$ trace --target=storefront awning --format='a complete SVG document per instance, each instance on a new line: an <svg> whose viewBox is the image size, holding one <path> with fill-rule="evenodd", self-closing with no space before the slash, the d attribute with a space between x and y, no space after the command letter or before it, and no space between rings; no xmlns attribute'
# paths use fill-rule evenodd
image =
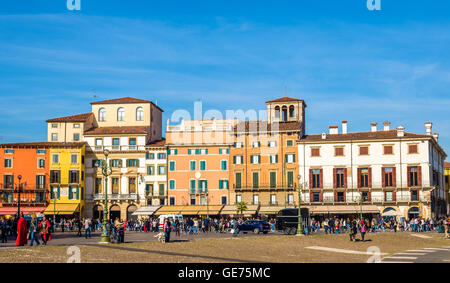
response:
<svg viewBox="0 0 450 283"><path fill-rule="evenodd" d="M238 214L236 205L228 205L224 206L220 213L222 215L228 215L232 216L234 215L238 215L242 214L239 212ZM241 213L246 217L250 217L254 215L257 211L259 207L258 205L247 205L247 209Z"/></svg>
<svg viewBox="0 0 450 283"><path fill-rule="evenodd" d="M222 206L213 205L209 206L201 206L198 212L198 215L218 215L222 209L224 207Z"/></svg>
<svg viewBox="0 0 450 283"><path fill-rule="evenodd" d="M158 215L171 214L182 214L183 208L186 206L163 206L160 208L155 212L154 211L154 215Z"/></svg>
<svg viewBox="0 0 450 283"><path fill-rule="evenodd" d="M332 206L314 206L306 207L310 210L310 214L357 214L362 212L363 214L368 213L380 213L380 210L374 205L361 205L363 206L355 205L336 205Z"/></svg>
<svg viewBox="0 0 450 283"><path fill-rule="evenodd" d="M283 206L263 206L259 208L259 214L264 215L269 215L278 214L278 212L286 208Z"/></svg>
<svg viewBox="0 0 450 283"><path fill-rule="evenodd" d="M143 215L150 216L154 214L161 206L145 206L141 207L131 214L134 215Z"/></svg>
<svg viewBox="0 0 450 283"><path fill-rule="evenodd" d="M57 203L55 204L49 204L49 205L46 210L45 208L44 214L51 215L55 214L56 215L71 215L77 212L79 212L79 204L77 203Z"/></svg>
<svg viewBox="0 0 450 283"><path fill-rule="evenodd" d="M23 212L26 215L34 214L32 213L38 214L42 212L47 208L45 207L21 207L19 212ZM18 208L16 207L0 207L0 215L16 215L18 210Z"/></svg>

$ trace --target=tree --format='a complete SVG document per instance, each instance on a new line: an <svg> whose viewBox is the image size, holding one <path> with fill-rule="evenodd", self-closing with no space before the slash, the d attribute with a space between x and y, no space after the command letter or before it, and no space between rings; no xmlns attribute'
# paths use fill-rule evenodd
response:
<svg viewBox="0 0 450 283"><path fill-rule="evenodd" d="M246 203L241 201L242 202L238 202L236 205L237 209L237 213L239 214L242 214L244 211L248 209Z"/></svg>

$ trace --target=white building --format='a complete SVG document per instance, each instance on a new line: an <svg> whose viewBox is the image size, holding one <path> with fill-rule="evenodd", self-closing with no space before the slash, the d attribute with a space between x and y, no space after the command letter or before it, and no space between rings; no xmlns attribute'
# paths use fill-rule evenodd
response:
<svg viewBox="0 0 450 283"><path fill-rule="evenodd" d="M146 159L145 163L146 167L145 183L145 187L146 205L151 206L167 205L167 148L165 144L165 140L159 140L161 141L152 142L146 146Z"/></svg>
<svg viewBox="0 0 450 283"><path fill-rule="evenodd" d="M409 217L421 216L426 218L443 216L446 212L446 198L444 182L444 162L446 154L438 143L438 134L431 134L432 123L426 123L426 134L415 134L406 132L402 126L392 130L389 122L385 122L382 130L377 130L377 125L374 121L370 132L347 133L347 121L342 121L342 132L339 133L338 126L330 126L330 132L317 135L307 135L298 141L299 173L300 183L303 187L302 196L302 204L309 208L311 213L318 216L358 214L360 213L376 215L394 211L401 217Z"/></svg>

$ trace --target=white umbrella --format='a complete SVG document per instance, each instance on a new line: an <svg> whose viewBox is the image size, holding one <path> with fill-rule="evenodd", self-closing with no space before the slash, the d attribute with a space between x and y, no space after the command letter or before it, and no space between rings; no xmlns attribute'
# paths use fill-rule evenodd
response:
<svg viewBox="0 0 450 283"><path fill-rule="evenodd" d="M398 212L394 210L392 210L382 213L382 216L401 216L401 213Z"/></svg>

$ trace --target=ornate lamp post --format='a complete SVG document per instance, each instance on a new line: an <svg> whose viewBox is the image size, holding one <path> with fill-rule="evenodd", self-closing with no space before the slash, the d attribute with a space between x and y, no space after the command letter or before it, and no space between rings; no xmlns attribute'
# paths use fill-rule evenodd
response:
<svg viewBox="0 0 450 283"><path fill-rule="evenodd" d="M298 204L299 202L298 209L298 224L297 235L302 235L304 234L302 222L301 207L301 203L302 185L301 187L300 182L301 176L299 175L297 176L298 184L298 199L299 197Z"/></svg>
<svg viewBox="0 0 450 283"><path fill-rule="evenodd" d="M104 160L103 164L99 165L101 164L96 163L96 167L100 167L101 166L103 177L104 175L104 197L103 228L103 232L101 238L100 243L109 243L110 241L107 228L108 210L108 197L107 193L108 187L108 176L110 176L112 172L111 168L108 165L108 156L110 152L106 148L103 152L105 156L105 160Z"/></svg>
<svg viewBox="0 0 450 283"><path fill-rule="evenodd" d="M17 177L19 182L18 191L18 212L17 217L20 217L20 213L21 197L21 183L22 175L18 175L18 177Z"/></svg>

